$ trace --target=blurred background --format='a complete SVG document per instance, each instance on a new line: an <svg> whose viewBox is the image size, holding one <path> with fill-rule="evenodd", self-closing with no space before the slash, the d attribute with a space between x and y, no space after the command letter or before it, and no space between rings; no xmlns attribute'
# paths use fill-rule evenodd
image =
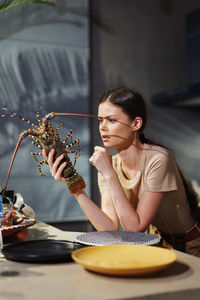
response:
<svg viewBox="0 0 200 300"><path fill-rule="evenodd" d="M192 0L84 0L55 0L55 6L39 4L29 4L13 8L0 13L0 106L4 106L31 120L33 123L37 123L36 112L42 105L41 117L49 112L71 112L97 114L97 105L100 97L105 89L126 86L138 90L146 100L148 112L148 123L145 133L156 141L166 146L172 151L187 179L191 181L196 190L200 195L200 174L198 170L200 166L200 58L200 1ZM87 231L93 229L73 197L64 185L53 180L47 169L43 172L48 176L41 178L36 164L29 152L40 152L31 143L31 138L26 138L22 143L18 152L7 188L22 194L25 202L35 210L36 218L66 230ZM86 191L98 205L100 200L96 177L96 170L87 162L95 145L101 145L97 122L92 119L76 117L58 117L51 122L55 129L61 122L65 127L59 131L63 140L71 129L74 129L73 139L80 138L82 154L78 159L76 168L83 177L87 185ZM20 133L31 126L20 120L6 117L0 119L0 186L4 185L10 160Z"/></svg>

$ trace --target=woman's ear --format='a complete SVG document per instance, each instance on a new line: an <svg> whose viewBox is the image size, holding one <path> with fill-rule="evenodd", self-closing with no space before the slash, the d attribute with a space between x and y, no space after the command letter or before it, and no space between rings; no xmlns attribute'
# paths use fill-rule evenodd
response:
<svg viewBox="0 0 200 300"><path fill-rule="evenodd" d="M142 118L138 116L139 117L136 117L133 121L131 126L133 131L135 131L139 130L142 126L143 122Z"/></svg>

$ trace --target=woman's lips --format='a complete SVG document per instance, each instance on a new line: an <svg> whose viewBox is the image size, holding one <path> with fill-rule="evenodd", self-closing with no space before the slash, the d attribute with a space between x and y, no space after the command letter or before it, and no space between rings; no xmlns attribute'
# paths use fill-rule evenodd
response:
<svg viewBox="0 0 200 300"><path fill-rule="evenodd" d="M108 141L110 137L106 135L102 135L102 139L104 142Z"/></svg>

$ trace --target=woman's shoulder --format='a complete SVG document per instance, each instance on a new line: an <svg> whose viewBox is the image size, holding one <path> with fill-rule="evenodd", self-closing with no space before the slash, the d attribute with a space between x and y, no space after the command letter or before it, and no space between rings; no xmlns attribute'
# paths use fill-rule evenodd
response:
<svg viewBox="0 0 200 300"><path fill-rule="evenodd" d="M160 165L158 166L172 166L176 165L176 162L174 157L170 151L166 148L161 146L153 145L147 145L145 148L144 156L145 158L145 162L146 166L153 167Z"/></svg>
<svg viewBox="0 0 200 300"><path fill-rule="evenodd" d="M145 155L148 156L150 158L162 158L166 157L167 158L172 156L170 151L166 148L165 147L152 144L146 144L144 145Z"/></svg>

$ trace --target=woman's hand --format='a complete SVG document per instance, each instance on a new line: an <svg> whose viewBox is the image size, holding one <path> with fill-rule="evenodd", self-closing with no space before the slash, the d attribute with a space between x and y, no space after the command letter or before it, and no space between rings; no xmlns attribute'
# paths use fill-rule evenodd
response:
<svg viewBox="0 0 200 300"><path fill-rule="evenodd" d="M90 157L89 161L92 165L96 167L99 172L106 178L106 177L112 175L114 170L112 166L112 157L110 153L104 148L99 146L95 146L93 155Z"/></svg>
<svg viewBox="0 0 200 300"><path fill-rule="evenodd" d="M63 177L62 173L67 164L66 162L65 162L60 165L60 163L62 160L64 156L62 155L60 155L54 162L54 158L55 150L53 149L50 150L48 157L45 150L42 151L44 157L48 163L50 171L52 175L55 179L56 180L61 182L66 183L66 179Z"/></svg>

